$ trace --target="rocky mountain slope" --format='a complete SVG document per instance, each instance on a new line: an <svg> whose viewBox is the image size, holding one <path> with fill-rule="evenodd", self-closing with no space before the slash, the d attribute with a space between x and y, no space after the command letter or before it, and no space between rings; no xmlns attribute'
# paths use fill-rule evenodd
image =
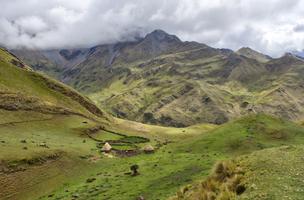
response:
<svg viewBox="0 0 304 200"><path fill-rule="evenodd" d="M220 124L245 114L264 112L288 119L295 120L301 120L304 116L304 107L301 101L303 92L303 76L304 62L301 58L288 54L275 59L248 48L243 48L235 52L228 49L218 49L194 42L183 42L175 36L160 30L156 30L144 37L132 42L122 42L114 44L102 45L87 49L65 51L65 54L56 53L69 64L61 64L57 62L58 58L47 57L49 61L60 68L55 74L59 79L91 97L91 99L108 112L118 117L147 123L181 127L203 122ZM25 53L14 51L26 61L35 66L42 60L27 57ZM50 73L49 66L41 64L40 70ZM34 51L39 54L45 54L45 51ZM68 63L68 58L73 60ZM63 50L52 50L59 52Z"/></svg>

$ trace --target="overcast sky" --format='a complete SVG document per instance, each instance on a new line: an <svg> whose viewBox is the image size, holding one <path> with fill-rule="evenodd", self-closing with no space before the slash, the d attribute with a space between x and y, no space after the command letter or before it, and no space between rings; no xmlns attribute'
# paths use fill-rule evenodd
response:
<svg viewBox="0 0 304 200"><path fill-rule="evenodd" d="M144 34L155 29L162 29L169 33L175 34L183 40L198 41L216 47L230 48L235 50L243 46L248 46L273 56L278 56L287 51L304 49L304 1L298 0L0 0L1 11L0 16L0 44L12 48L23 46L34 48L66 48L93 45L131 39L138 34Z"/></svg>

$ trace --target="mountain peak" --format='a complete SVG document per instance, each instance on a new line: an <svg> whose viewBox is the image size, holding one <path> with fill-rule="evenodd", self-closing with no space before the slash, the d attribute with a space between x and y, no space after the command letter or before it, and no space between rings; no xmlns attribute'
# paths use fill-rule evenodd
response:
<svg viewBox="0 0 304 200"><path fill-rule="evenodd" d="M271 58L270 56L263 54L248 47L243 47L238 50L235 52L239 55L254 59L255 59L261 62L266 62L270 60Z"/></svg>
<svg viewBox="0 0 304 200"><path fill-rule="evenodd" d="M162 30L158 29L155 30L150 33L146 35L145 40L150 40L163 42L162 41L174 42L173 41L177 42L181 42L181 41L177 36L169 34L166 32Z"/></svg>
<svg viewBox="0 0 304 200"><path fill-rule="evenodd" d="M290 60L299 61L303 61L303 57L299 56L289 52L286 53L281 57L278 59L284 60L282 59L287 60L292 61Z"/></svg>
<svg viewBox="0 0 304 200"><path fill-rule="evenodd" d="M295 56L300 58L304 58L304 50L299 51L295 50L296 51L292 51L291 54L295 55Z"/></svg>
<svg viewBox="0 0 304 200"><path fill-rule="evenodd" d="M246 54L263 54L259 52L250 48L251 47L243 47L241 48L235 52L241 55Z"/></svg>

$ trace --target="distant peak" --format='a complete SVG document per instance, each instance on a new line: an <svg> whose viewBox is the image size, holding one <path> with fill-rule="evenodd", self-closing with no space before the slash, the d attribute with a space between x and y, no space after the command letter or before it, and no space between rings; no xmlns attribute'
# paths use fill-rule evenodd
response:
<svg viewBox="0 0 304 200"><path fill-rule="evenodd" d="M304 59L304 50L299 51L295 50L296 51L293 51L290 53L297 57Z"/></svg>
<svg viewBox="0 0 304 200"><path fill-rule="evenodd" d="M157 29L153 31L149 34L161 34L170 35L164 31L160 29Z"/></svg>
<svg viewBox="0 0 304 200"><path fill-rule="evenodd" d="M243 47L238 50L235 52L239 55L254 59L255 59L261 62L266 62L270 60L271 59L273 59L270 56L263 54L257 51L252 49L249 47Z"/></svg>
<svg viewBox="0 0 304 200"><path fill-rule="evenodd" d="M249 47L243 47L239 49L239 51L242 50L253 50Z"/></svg>
<svg viewBox="0 0 304 200"><path fill-rule="evenodd" d="M298 60L303 61L303 58L302 57L289 52L285 53L281 58L278 59L283 59L294 60Z"/></svg>
<svg viewBox="0 0 304 200"><path fill-rule="evenodd" d="M285 57L295 57L294 54L293 54L289 52L286 53L282 56Z"/></svg>
<svg viewBox="0 0 304 200"><path fill-rule="evenodd" d="M177 36L169 34L166 32L162 30L158 29L155 30L150 33L146 35L145 39L150 39L160 41L172 41L181 42L181 41Z"/></svg>
<svg viewBox="0 0 304 200"><path fill-rule="evenodd" d="M261 53L259 52L254 50L249 47L243 47L238 50L236 51L239 52L250 52Z"/></svg>

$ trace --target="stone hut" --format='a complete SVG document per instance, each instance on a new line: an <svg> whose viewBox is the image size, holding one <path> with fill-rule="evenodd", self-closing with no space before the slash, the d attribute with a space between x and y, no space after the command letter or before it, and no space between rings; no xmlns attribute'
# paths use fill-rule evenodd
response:
<svg viewBox="0 0 304 200"><path fill-rule="evenodd" d="M106 142L102 148L102 151L106 153L107 153L111 152L112 148L110 144L107 142Z"/></svg>
<svg viewBox="0 0 304 200"><path fill-rule="evenodd" d="M149 144L150 145L146 145L143 149L144 152L147 153L154 153L155 150L153 146Z"/></svg>

